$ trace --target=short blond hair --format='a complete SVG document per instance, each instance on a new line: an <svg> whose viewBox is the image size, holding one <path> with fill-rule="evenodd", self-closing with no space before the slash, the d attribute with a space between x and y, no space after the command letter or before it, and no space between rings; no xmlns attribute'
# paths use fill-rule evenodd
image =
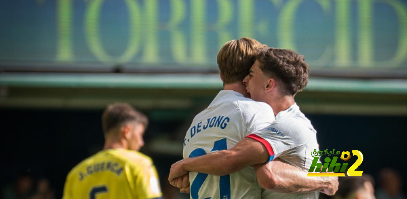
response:
<svg viewBox="0 0 407 199"><path fill-rule="evenodd" d="M257 53L257 49L267 46L262 44L256 40L244 37L237 40L232 40L228 42L222 47L218 53L217 58L217 62L221 73L222 79L224 84L236 83L237 82L242 82L244 78L248 75L251 67L255 63Z"/></svg>

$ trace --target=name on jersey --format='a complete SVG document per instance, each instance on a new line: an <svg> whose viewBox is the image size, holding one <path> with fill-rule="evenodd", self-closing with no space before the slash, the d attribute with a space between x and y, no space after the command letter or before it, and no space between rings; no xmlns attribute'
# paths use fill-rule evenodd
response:
<svg viewBox="0 0 407 199"><path fill-rule="evenodd" d="M120 163L116 162L112 162L108 161L110 162L102 162L96 163L92 165L86 167L86 171L80 172L79 173L79 180L81 181L86 177L93 174L100 172L110 172L115 173L118 177L123 171L123 167L118 164Z"/></svg>
<svg viewBox="0 0 407 199"><path fill-rule="evenodd" d="M190 131L190 136L191 138L198 133L199 133L204 130L216 127L217 128L225 129L227 126L231 118L220 115L221 116L216 116L206 119L203 123L202 121L191 127L189 131Z"/></svg>

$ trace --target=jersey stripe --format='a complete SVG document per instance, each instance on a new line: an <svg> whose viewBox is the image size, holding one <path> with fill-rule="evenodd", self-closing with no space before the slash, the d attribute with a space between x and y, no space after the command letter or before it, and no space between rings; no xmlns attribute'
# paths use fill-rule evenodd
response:
<svg viewBox="0 0 407 199"><path fill-rule="evenodd" d="M269 160L267 161L269 162L273 160L274 158L274 152L272 147L269 142L259 136L255 134L251 134L245 137L253 139L263 144L266 148L270 156Z"/></svg>

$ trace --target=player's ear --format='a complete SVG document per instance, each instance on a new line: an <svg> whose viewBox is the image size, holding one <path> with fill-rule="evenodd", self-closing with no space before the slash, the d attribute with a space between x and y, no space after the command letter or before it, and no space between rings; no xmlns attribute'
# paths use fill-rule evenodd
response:
<svg viewBox="0 0 407 199"><path fill-rule="evenodd" d="M275 79L271 78L270 77L267 81L267 84L265 86L265 91L268 92L272 90L276 85L275 86L276 82Z"/></svg>
<svg viewBox="0 0 407 199"><path fill-rule="evenodd" d="M127 124L121 127L121 133L125 139L130 139L131 135L131 125Z"/></svg>

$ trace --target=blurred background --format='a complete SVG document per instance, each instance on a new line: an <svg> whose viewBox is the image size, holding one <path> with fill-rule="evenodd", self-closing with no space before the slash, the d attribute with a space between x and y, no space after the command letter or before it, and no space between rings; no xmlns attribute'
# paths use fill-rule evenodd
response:
<svg viewBox="0 0 407 199"><path fill-rule="evenodd" d="M357 170L373 176L376 188L380 187L379 172L385 168L392 168L399 180L391 180L405 193L407 186L401 182L407 179L406 167L407 161L401 154L407 149L407 0L152 0L30 0L3 1L0 5L0 187L4 193L13 188L48 193L47 198L61 198L65 179L70 169L82 160L102 149L104 140L101 125L101 114L106 105L115 102L127 102L147 114L151 122L144 136L146 145L140 150L152 158L158 170L165 198L178 198L177 190L170 188L167 179L170 165L182 157L183 139L193 117L207 106L222 87L216 62L216 55L221 46L228 41L242 37L251 37L272 47L292 49L304 55L311 69L308 87L296 96L296 101L317 130L321 150L360 150L364 156L363 162Z"/></svg>

